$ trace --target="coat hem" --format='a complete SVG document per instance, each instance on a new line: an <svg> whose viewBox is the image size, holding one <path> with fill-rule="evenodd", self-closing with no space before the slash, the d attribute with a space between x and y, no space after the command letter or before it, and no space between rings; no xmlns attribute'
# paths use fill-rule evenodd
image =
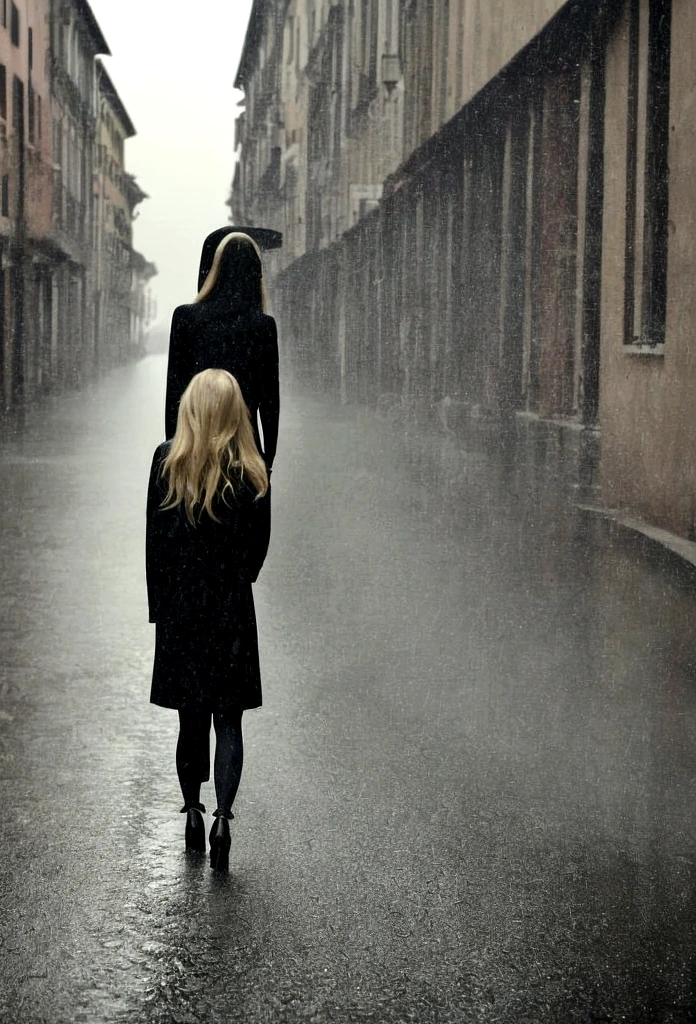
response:
<svg viewBox="0 0 696 1024"><path fill-rule="evenodd" d="M223 706L214 706L206 702L195 702L176 704L162 702L151 698L149 702L152 705L175 711L190 709L194 709L198 711L208 711L211 713L233 710L243 711L262 710L263 704L261 703L248 705L243 703L230 703Z"/></svg>

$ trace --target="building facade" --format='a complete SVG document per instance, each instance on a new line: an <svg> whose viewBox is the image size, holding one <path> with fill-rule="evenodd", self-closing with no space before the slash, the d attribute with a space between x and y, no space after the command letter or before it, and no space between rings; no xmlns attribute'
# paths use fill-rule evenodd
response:
<svg viewBox="0 0 696 1024"><path fill-rule="evenodd" d="M94 230L94 318L93 323L95 362L100 369L120 363L142 351L144 333L153 313L147 292L147 283L156 272L155 268L133 249L133 218L136 207L147 197L125 167L125 141L135 135L135 128L102 62L96 61L98 110L97 117L97 144L94 169L94 197L95 207Z"/></svg>
<svg viewBox="0 0 696 1024"><path fill-rule="evenodd" d="M287 342L302 369L349 400L422 406L543 424L574 440L578 453L601 446L599 485L604 506L622 508L689 539L696 539L696 465L690 455L696 430L696 348L692 339L693 232L694 74L687 53L696 40L696 10L688 0L587 0L576 2L485 0L256 0L237 79L247 97L239 131L241 158L233 193L233 211L242 219L283 230L290 243L277 266L275 294Z"/></svg>
<svg viewBox="0 0 696 1024"><path fill-rule="evenodd" d="M52 238L59 255L54 284L54 297L58 360L57 377L62 383L77 384L90 373L97 361L95 339L93 298L96 283L95 234L97 212L93 187L93 177L96 166L99 97L95 57L111 52L87 3L82 0L51 0L50 11L51 39L51 107L54 161Z"/></svg>
<svg viewBox="0 0 696 1024"><path fill-rule="evenodd" d="M117 134L133 134L132 125L106 72L96 64L96 55L110 52L87 0L0 0L0 406L6 410L60 384L78 384L100 368L117 362L135 349L129 333L133 298L133 267L150 276L151 265L134 262L131 227L133 208L145 196L126 173ZM120 290L110 286L118 272L110 266L103 246L117 231L128 252L118 253ZM115 173L102 153L101 144L117 149L121 169ZM107 116L121 127L110 134L104 123ZM118 330L104 330L117 317L121 317ZM101 286L105 274L109 280L106 290ZM108 187L105 191L104 165L107 169ZM121 215L113 214L120 203Z"/></svg>
<svg viewBox="0 0 696 1024"><path fill-rule="evenodd" d="M50 340L43 319L45 307L36 308L27 299L35 287L43 295L51 258L50 247L44 244L51 231L51 183L50 68L46 58L49 42L45 5L41 0L27 0L23 3L0 0L0 394L2 406L7 407L27 388L43 379L50 356Z"/></svg>
<svg viewBox="0 0 696 1024"><path fill-rule="evenodd" d="M130 256L130 288L128 308L129 312L128 350L125 354L126 359L138 357L145 354L149 325L156 319L157 309L149 284L157 272L156 266L136 250L132 250ZM141 195L139 188L131 179L133 186L133 196Z"/></svg>

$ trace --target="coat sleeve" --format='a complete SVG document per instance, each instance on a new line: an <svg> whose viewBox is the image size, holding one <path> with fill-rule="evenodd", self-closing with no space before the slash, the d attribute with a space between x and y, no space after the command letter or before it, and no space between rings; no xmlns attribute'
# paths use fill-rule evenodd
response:
<svg viewBox="0 0 696 1024"><path fill-rule="evenodd" d="M269 482L268 490L266 494L256 502L255 513L256 513L254 535L252 574L252 583L256 581L263 565L269 548L271 528L271 487Z"/></svg>
<svg viewBox="0 0 696 1024"><path fill-rule="evenodd" d="M243 550L241 577L246 578L253 582L257 580L269 549L271 522L271 500L269 487L267 493L261 498L249 503L244 512L245 528L243 534L242 546Z"/></svg>
<svg viewBox="0 0 696 1024"><path fill-rule="evenodd" d="M176 429L179 401L192 376L190 341L185 326L183 311L180 306L173 311L170 336L165 407L165 438L170 439L174 434Z"/></svg>
<svg viewBox="0 0 696 1024"><path fill-rule="evenodd" d="M159 472L162 459L160 448L154 454L150 474L147 498L146 523L146 574L149 614L149 621L155 623L158 619L165 585L170 568L167 564L168 546L165 542L164 531L164 517L160 512L160 506L163 496L162 484L159 479Z"/></svg>
<svg viewBox="0 0 696 1024"><path fill-rule="evenodd" d="M275 320L269 316L268 336L265 340L259 409L264 441L264 456L267 468L271 469L276 453L277 445L280 403L279 392L279 363L277 330Z"/></svg>

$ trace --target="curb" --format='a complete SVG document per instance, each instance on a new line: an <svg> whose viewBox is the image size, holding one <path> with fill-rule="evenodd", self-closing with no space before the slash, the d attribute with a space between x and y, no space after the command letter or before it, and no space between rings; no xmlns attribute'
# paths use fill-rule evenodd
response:
<svg viewBox="0 0 696 1024"><path fill-rule="evenodd" d="M627 531L637 534L651 542L659 550L677 558L690 574L696 574L696 543L630 515L623 513L618 510L589 504L577 503L576 507L578 511L604 519Z"/></svg>

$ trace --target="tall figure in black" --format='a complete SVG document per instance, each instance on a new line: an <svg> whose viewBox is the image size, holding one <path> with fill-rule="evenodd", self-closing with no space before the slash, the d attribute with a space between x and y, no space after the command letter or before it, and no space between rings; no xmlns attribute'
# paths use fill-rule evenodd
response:
<svg viewBox="0 0 696 1024"><path fill-rule="evenodd" d="M176 428L178 404L187 385L195 374L207 368L225 368L237 379L249 411L257 445L263 456L269 471L272 467L277 445L279 405L278 341L275 320L265 312L267 306L259 247L247 234L233 231L223 235L215 249L211 264L208 254L212 244L222 232L218 231L205 240L201 260L200 289L193 303L177 307L173 313L170 339L165 414L165 437L172 438ZM264 437L261 442L258 420Z"/></svg>
<svg viewBox="0 0 696 1024"><path fill-rule="evenodd" d="M186 847L205 851L205 837L200 787L209 777L211 718L216 734L214 773L217 807L210 842L211 866L225 870L231 838L228 825L243 766L242 711L262 705L257 631L252 588L266 556L270 533L268 473L255 443L251 422L237 380L225 370L207 369L193 377L180 401L175 436L158 447L153 457L147 501L146 563L150 621L157 624L151 702L179 711L179 735L175 759L187 816Z"/></svg>

